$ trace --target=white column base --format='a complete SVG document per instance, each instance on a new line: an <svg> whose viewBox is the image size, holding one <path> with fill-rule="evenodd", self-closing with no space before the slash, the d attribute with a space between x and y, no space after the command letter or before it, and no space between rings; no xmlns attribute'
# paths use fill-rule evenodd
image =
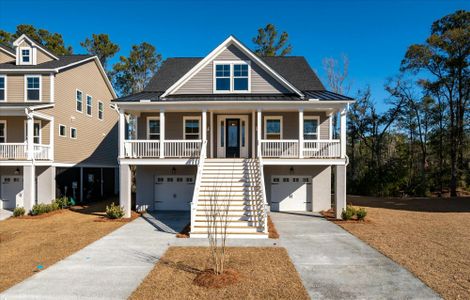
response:
<svg viewBox="0 0 470 300"><path fill-rule="evenodd" d="M27 213L30 211L35 203L36 199L36 195L35 172L35 168L34 164L29 166L24 166L23 169L23 191L24 189L23 198L23 205Z"/></svg>
<svg viewBox="0 0 470 300"><path fill-rule="evenodd" d="M346 209L346 166L342 165L344 166L336 166L335 175L335 210L336 218L339 219L341 218L342 211Z"/></svg>

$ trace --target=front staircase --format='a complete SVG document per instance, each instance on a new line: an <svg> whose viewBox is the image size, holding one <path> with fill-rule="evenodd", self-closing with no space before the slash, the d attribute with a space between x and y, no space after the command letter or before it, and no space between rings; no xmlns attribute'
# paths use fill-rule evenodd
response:
<svg viewBox="0 0 470 300"><path fill-rule="evenodd" d="M226 228L227 238L267 238L267 210L262 181L262 173L258 159L205 159L200 167L200 173L197 179L195 193L192 204L191 237L207 237L209 229L216 229L221 233Z"/></svg>

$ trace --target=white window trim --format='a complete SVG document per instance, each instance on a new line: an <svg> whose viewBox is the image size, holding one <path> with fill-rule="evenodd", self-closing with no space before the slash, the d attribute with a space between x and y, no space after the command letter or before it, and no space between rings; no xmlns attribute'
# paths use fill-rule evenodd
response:
<svg viewBox="0 0 470 300"><path fill-rule="evenodd" d="M75 108L76 112L83 113L83 97L84 93L81 90L77 89L75 91ZM77 92L80 92L82 96L81 103L82 105L81 106L82 110L81 111L77 109L77 101L78 103L77 96Z"/></svg>
<svg viewBox="0 0 470 300"><path fill-rule="evenodd" d="M59 124L58 129L58 133L59 137L67 137L67 126L62 124ZM61 135L61 131L60 130L61 126L64 127L64 135Z"/></svg>
<svg viewBox="0 0 470 300"><path fill-rule="evenodd" d="M90 117L92 117L93 113L92 114L93 102L93 97L90 95L86 94L85 101L85 114ZM88 98L92 99L91 100L90 107L90 114L88 114Z"/></svg>
<svg viewBox="0 0 470 300"><path fill-rule="evenodd" d="M280 138L282 141L283 137L283 116L264 116L264 139L267 139L267 121L270 120L280 120Z"/></svg>
<svg viewBox="0 0 470 300"><path fill-rule="evenodd" d="M42 75L24 75L24 101L27 102L41 102L42 100ZM37 100L28 100L27 92L28 90L28 82L27 84L28 78L39 78L39 99Z"/></svg>
<svg viewBox="0 0 470 300"><path fill-rule="evenodd" d="M33 49L34 48L30 47L22 46L24 47L19 47L19 59L20 65L34 65L35 63L33 61ZM29 62L23 62L23 57L22 50L29 50Z"/></svg>
<svg viewBox="0 0 470 300"><path fill-rule="evenodd" d="M0 120L0 124L4 124L4 135L5 143L7 143L7 121L5 120Z"/></svg>
<svg viewBox="0 0 470 300"><path fill-rule="evenodd" d="M42 144L42 124L41 120L34 120L34 124L39 124L39 144ZM27 141L27 120L25 120L24 123L24 138L25 144ZM33 127L33 132L34 130L34 125Z"/></svg>
<svg viewBox="0 0 470 300"><path fill-rule="evenodd" d="M70 127L70 131L69 135L70 133L70 138L73 139L77 139L78 135L78 130L74 127ZM72 132L74 129L76 134L75 137L73 137Z"/></svg>
<svg viewBox="0 0 470 300"><path fill-rule="evenodd" d="M150 116L146 118L146 123L147 125L146 130L146 134L147 140L150 140L150 122L152 120L159 120L160 122L160 117L158 116ZM161 125L160 123L159 133L158 134L160 138L161 136Z"/></svg>
<svg viewBox="0 0 470 300"><path fill-rule="evenodd" d="M186 140L186 131L185 133L186 125L186 121L189 120L198 120L199 122L198 138L196 139L200 140L201 138L201 128L202 126L201 121L201 117L199 116L183 116L183 139ZM194 134L188 134L191 135L196 135Z"/></svg>
<svg viewBox="0 0 470 300"><path fill-rule="evenodd" d="M97 101L97 114L98 120L103 121L104 119L104 105L103 101ZM101 115L102 113L102 118L100 118L100 102L102 106Z"/></svg>
<svg viewBox="0 0 470 300"><path fill-rule="evenodd" d="M212 76L213 82L213 93L216 94L236 94L251 93L251 61L242 60L236 61L231 61L229 60L225 61L221 60L223 61L213 61L213 72ZM235 65L236 64L244 64L248 65L248 90L244 91L238 90L234 90L234 69L233 65ZM230 90L226 91L218 91L216 88L216 66L219 65L230 65Z"/></svg>
<svg viewBox="0 0 470 300"><path fill-rule="evenodd" d="M7 102L8 97L7 96L7 75L0 75L0 78L4 78L4 100L0 99L0 102Z"/></svg>
<svg viewBox="0 0 470 300"><path fill-rule="evenodd" d="M320 116L305 116L304 114L304 120L317 120L317 130L316 134L317 136L317 140L320 140ZM310 140L306 140L304 137L304 141L312 141ZM305 137L305 132L303 132L304 134Z"/></svg>

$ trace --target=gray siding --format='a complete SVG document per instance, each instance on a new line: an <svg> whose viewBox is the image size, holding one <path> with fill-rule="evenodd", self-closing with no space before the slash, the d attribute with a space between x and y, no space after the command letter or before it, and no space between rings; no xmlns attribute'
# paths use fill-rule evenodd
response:
<svg viewBox="0 0 470 300"><path fill-rule="evenodd" d="M255 63L251 61L251 93L256 94L264 94L287 93L290 92L271 76L262 69ZM210 63L193 76L189 81L178 89L175 94L213 94L213 62ZM214 59L215 61L228 60L248 60L250 59L236 47L231 45Z"/></svg>

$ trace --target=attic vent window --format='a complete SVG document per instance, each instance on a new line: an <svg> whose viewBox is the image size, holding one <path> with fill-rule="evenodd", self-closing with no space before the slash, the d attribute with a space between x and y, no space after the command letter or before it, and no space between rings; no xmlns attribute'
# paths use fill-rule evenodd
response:
<svg viewBox="0 0 470 300"><path fill-rule="evenodd" d="M239 61L229 62L231 61L225 61L221 62L214 62L214 93L245 93L250 91L250 66L249 62Z"/></svg>

